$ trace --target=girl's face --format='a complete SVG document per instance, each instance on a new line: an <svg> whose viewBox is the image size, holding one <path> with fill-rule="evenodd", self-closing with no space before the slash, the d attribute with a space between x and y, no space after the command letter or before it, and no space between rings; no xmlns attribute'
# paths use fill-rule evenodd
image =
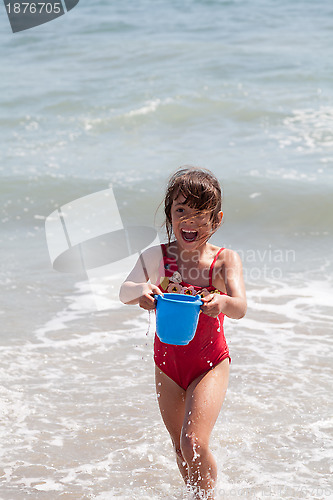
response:
<svg viewBox="0 0 333 500"><path fill-rule="evenodd" d="M213 228L212 222L209 213L201 213L197 210L188 206L185 202L185 198L181 193L177 198L173 200L171 211L172 226L175 237L180 245L185 249L190 250L196 249L205 243L212 234ZM222 211L219 215L222 221Z"/></svg>

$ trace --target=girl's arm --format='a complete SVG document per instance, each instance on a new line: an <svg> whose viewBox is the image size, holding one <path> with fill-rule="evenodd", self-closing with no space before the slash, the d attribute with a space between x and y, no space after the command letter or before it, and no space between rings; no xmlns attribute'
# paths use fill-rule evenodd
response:
<svg viewBox="0 0 333 500"><path fill-rule="evenodd" d="M155 285L148 283L148 280L153 281L157 281L158 269L161 253L160 247L152 247L141 254L133 269L121 286L119 294L120 301L128 305L138 304L145 309L155 309L155 300L153 296L155 294L162 294L159 288Z"/></svg>
<svg viewBox="0 0 333 500"><path fill-rule="evenodd" d="M215 284L217 289L222 287L217 285L220 283L225 285L227 295L213 294L202 299L204 303L201 308L204 313L210 316L215 317L222 312L227 316L234 319L240 319L245 315L247 308L247 304L241 259L237 253L229 249L225 249L220 263L220 271Z"/></svg>

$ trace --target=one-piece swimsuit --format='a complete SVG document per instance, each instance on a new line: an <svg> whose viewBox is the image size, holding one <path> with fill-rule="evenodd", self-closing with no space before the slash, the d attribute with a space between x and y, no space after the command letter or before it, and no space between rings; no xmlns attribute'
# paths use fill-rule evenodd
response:
<svg viewBox="0 0 333 500"><path fill-rule="evenodd" d="M231 361L223 329L224 314L220 313L216 319L200 312L198 324L193 340L187 345L178 346L163 343L155 332L154 349L154 362L162 371L182 388L186 390L193 380L205 373L227 358ZM183 282L175 259L167 255L166 246L162 244L163 260L160 271L160 276L157 285L163 293L179 293L204 296L213 293L225 294L215 288L212 283L213 270L217 259L223 248L218 251L210 267L209 274L209 287L200 287ZM170 318L171 324L174 318Z"/></svg>

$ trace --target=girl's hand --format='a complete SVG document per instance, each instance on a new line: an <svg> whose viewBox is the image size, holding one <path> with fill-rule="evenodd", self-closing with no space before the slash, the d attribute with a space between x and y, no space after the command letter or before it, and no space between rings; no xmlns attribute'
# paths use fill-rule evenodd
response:
<svg viewBox="0 0 333 500"><path fill-rule="evenodd" d="M202 312L211 317L215 318L222 312L226 304L226 296L215 293L214 293L202 298L203 305L201 307Z"/></svg>
<svg viewBox="0 0 333 500"><path fill-rule="evenodd" d="M154 298L154 295L158 294L159 295L163 295L160 289L155 285L147 283L146 282L143 286L142 294L139 299L139 306L144 309L149 310L155 309L156 305L156 302Z"/></svg>

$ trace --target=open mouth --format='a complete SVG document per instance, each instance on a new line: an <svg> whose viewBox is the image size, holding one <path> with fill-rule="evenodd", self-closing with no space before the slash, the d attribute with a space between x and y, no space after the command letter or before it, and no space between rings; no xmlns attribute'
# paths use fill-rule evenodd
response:
<svg viewBox="0 0 333 500"><path fill-rule="evenodd" d="M182 238L187 242L193 242L197 238L198 232L196 231L187 231L182 229L181 232Z"/></svg>

